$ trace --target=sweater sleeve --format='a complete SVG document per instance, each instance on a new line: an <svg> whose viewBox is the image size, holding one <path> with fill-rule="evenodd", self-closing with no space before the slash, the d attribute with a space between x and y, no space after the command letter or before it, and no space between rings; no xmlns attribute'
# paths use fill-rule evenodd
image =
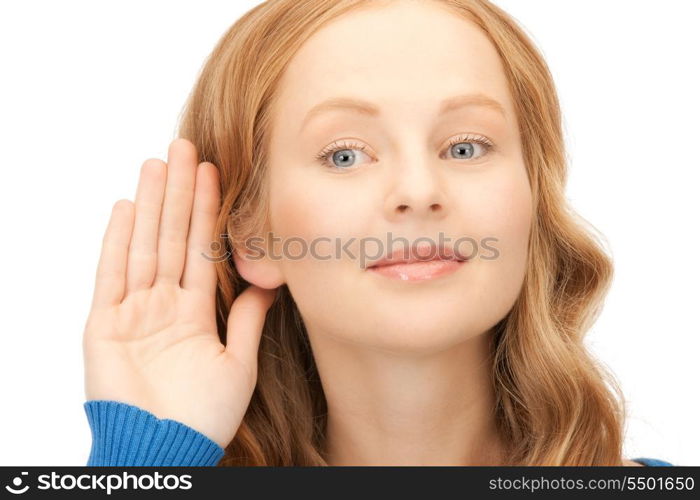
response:
<svg viewBox="0 0 700 500"><path fill-rule="evenodd" d="M669 462L659 459L647 457L639 457L631 459L646 466L673 466L673 464Z"/></svg>
<svg viewBox="0 0 700 500"><path fill-rule="evenodd" d="M216 466L224 454L223 448L202 433L180 422L169 419L160 419L153 414L139 407L121 402L105 400L91 400L83 403L92 435L92 444L87 466Z"/></svg>

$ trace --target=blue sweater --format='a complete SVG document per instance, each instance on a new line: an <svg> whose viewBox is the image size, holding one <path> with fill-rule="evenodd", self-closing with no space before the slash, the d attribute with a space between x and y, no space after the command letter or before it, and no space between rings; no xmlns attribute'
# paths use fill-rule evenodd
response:
<svg viewBox="0 0 700 500"><path fill-rule="evenodd" d="M92 444L87 466L216 466L224 454L224 449L205 435L182 423L169 419L160 419L151 413L139 407L115 401L99 400L93 400L83 403L92 433ZM632 459L647 466L672 466L669 462L652 458L641 457Z"/></svg>

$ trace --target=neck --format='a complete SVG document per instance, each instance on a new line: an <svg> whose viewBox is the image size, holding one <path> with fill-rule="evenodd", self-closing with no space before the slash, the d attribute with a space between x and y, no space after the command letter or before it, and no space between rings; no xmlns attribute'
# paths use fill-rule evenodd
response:
<svg viewBox="0 0 700 500"><path fill-rule="evenodd" d="M328 406L325 448L326 459L329 465L497 465L502 463L502 446L495 425L490 344L492 335L488 332L445 350L429 354L399 354L365 348L324 335L309 335Z"/></svg>

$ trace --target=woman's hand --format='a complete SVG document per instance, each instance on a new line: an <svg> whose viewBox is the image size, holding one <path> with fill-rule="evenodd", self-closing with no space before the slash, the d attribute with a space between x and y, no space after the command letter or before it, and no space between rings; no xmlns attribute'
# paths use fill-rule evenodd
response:
<svg viewBox="0 0 700 500"><path fill-rule="evenodd" d="M192 142L179 138L169 144L168 163L155 159L146 160L142 167L135 203L122 199L115 203L104 238L96 276L94 295L83 338L86 400L114 400L139 406L161 418L177 420L201 432L224 448L232 441L248 406L257 380L257 353L266 313L274 300L275 292L251 285L234 301L228 318L226 346L222 345L217 334L215 299L216 275L214 263L203 256L209 254L220 203L218 172L213 164L206 162L197 165L197 152Z"/></svg>

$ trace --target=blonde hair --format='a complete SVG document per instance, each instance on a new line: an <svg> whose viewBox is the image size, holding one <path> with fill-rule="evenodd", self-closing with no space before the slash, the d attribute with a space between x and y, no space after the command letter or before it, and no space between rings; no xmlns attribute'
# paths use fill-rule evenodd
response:
<svg viewBox="0 0 700 500"><path fill-rule="evenodd" d="M534 200L527 269L521 293L511 311L493 329L493 385L496 396L495 416L500 434L508 448L503 465L621 465L625 401L613 376L587 352L582 338L597 317L612 279L612 260L594 235L595 230L569 208L564 193L567 172L559 103L550 71L532 41L508 14L486 0L432 0L477 24L492 42L502 60L521 132L523 155ZM269 0L248 11L222 37L204 65L181 117L179 135L195 143L201 161L212 161L219 169L223 199L215 235L226 234L225 251L241 247L247 238L264 233L269 226L267 183L267 148L275 90L286 65L303 42L324 24L348 11L371 5L363 0ZM327 464L323 451L327 406L303 322L287 286L282 285L266 318L259 350L258 381L245 417L219 465L309 466ZM218 263L217 319L220 337L225 342L226 320L233 299L248 286L230 258Z"/></svg>

